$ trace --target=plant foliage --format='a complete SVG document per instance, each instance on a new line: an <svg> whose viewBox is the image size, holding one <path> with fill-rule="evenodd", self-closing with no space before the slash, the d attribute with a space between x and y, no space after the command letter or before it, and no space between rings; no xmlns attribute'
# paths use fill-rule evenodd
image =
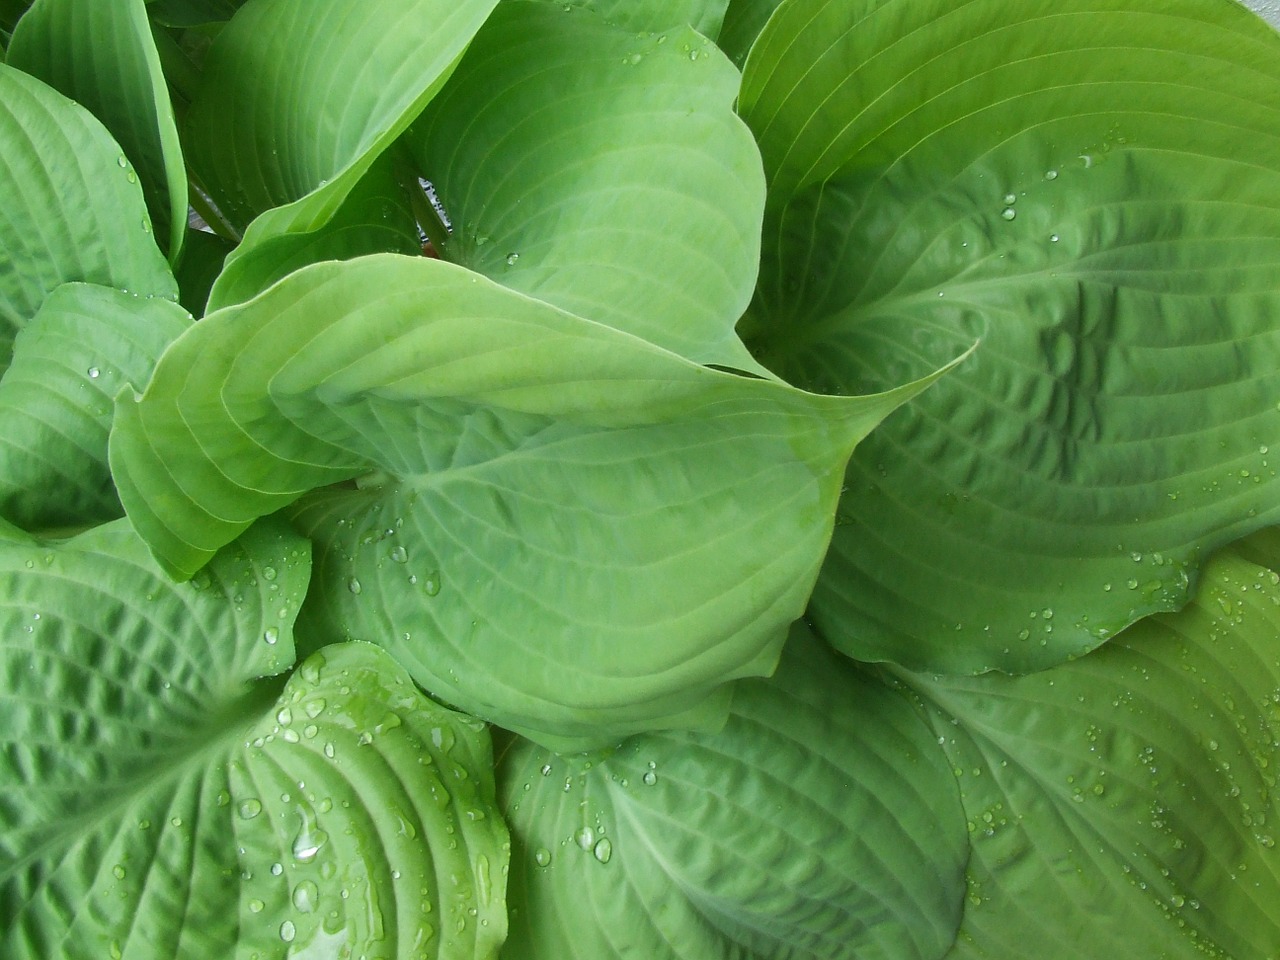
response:
<svg viewBox="0 0 1280 960"><path fill-rule="evenodd" d="M1023 956L1268 959L1280 955L1280 479L1280 37L1232 0L325 0L0 0L0 955L17 960L105 957L264 960L1014 960Z"/></svg>

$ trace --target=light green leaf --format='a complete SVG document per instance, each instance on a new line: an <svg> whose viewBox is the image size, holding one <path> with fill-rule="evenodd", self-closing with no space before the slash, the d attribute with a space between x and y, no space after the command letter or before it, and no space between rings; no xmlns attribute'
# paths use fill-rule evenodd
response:
<svg viewBox="0 0 1280 960"><path fill-rule="evenodd" d="M175 263L180 253L187 217L187 179L171 102L143 0L37 0L25 14L8 50L8 63L39 78L91 111L111 132L138 173L157 238Z"/></svg>
<svg viewBox="0 0 1280 960"><path fill-rule="evenodd" d="M307 580L306 544L293 535L260 527L218 557L194 583L174 586L154 565L126 524L116 523L61 544L7 543L0 547L3 596L0 661L8 681L0 697L4 805L0 806L0 893L6 906L0 928L0 951L13 960L124 956L128 958L338 956L382 951L387 958L492 958L504 932L503 884L506 832L493 804L488 737L479 724L428 702L382 651L364 644L331 648L308 659L289 681L257 679L280 671L293 660L292 620Z"/></svg>
<svg viewBox="0 0 1280 960"><path fill-rule="evenodd" d="M55 289L15 339L13 361L0 378L0 420L6 425L0 440L0 515L31 530L91 524L123 515L107 467L107 441L115 396L125 384L145 383L163 349L189 326L192 319L180 306L164 298L143 299L106 287L71 282Z"/></svg>
<svg viewBox="0 0 1280 960"><path fill-rule="evenodd" d="M684 26L651 37L622 29L585 10L517 0L502 4L478 36L450 82L407 135L421 174L432 182L454 226L440 253L516 290L649 340L696 360L759 371L733 330L750 299L758 267L763 181L758 151L733 109L739 74L707 40Z"/></svg>
<svg viewBox="0 0 1280 960"><path fill-rule="evenodd" d="M924 382L887 394L858 398L816 397L779 383L714 371L603 325L590 323L440 260L381 256L311 266L288 277L248 303L209 315L168 349L144 395L118 398L110 452L113 473L128 514L168 571L185 578L257 517L287 506L309 490L361 478L300 503L294 518L319 545L307 628L316 642L352 637L386 644L428 690L470 712L557 745L612 742L629 732L706 718L705 698L729 678L771 671L786 625L800 614L827 543L844 462L855 442Z"/></svg>
<svg viewBox="0 0 1280 960"><path fill-rule="evenodd" d="M14 335L38 310L48 293L66 281L83 281L111 286L144 296L176 297L176 286L150 231L150 223L137 178L118 146L95 118L39 81L11 67L0 64L0 166L7 172L0 180L0 366L0 372L9 365Z"/></svg>
<svg viewBox="0 0 1280 960"><path fill-rule="evenodd" d="M980 336L982 346L945 384L914 402L860 448L850 467L832 552L810 608L814 621L856 657L957 672L1037 669L1083 653L1143 615L1185 603L1206 550L1280 518L1280 497L1270 452L1280 442L1280 36L1236 4L1186 1L1116 5L1097 0L931 2L788 0L769 22L746 66L740 109L758 135L770 182L761 282L742 335L768 367L810 390L860 393L907 379Z"/></svg>
<svg viewBox="0 0 1280 960"><path fill-rule="evenodd" d="M442 84L498 0L334 0L319 8L308 0L264 0L241 8L218 35L206 59L200 86L187 118L185 144L198 181L229 228L238 232L249 226L227 267L282 235L309 233L324 227L375 160L405 129Z"/></svg>
<svg viewBox="0 0 1280 960"><path fill-rule="evenodd" d="M358 256L382 252L419 254L421 247L416 221L404 190L398 181L392 156L384 153L355 185L326 223L312 231L294 233L288 232L262 239L232 253L210 289L207 311L246 301L296 269L325 260L352 259Z"/></svg>
<svg viewBox="0 0 1280 960"><path fill-rule="evenodd" d="M939 957L950 947L960 920L968 842L953 776L934 737L905 700L833 653L798 624L775 677L738 683L728 724L715 734L650 734L630 739L605 759L561 759L523 740L507 749L499 765L500 800L512 826L512 936L502 956L508 960L591 960L629 955L654 960L787 957L793 960L903 960Z"/></svg>
<svg viewBox="0 0 1280 960"><path fill-rule="evenodd" d="M690 26L704 36L714 40L719 32L729 0L620 0L572 0L572 6L592 9L606 19L633 32L657 33L681 26Z"/></svg>
<svg viewBox="0 0 1280 960"><path fill-rule="evenodd" d="M1025 677L941 678L900 675L920 696L958 777L973 839L965 919L953 958L1022 959L1032 943L1038 959L1063 960L1102 956L1264 958L1280 952L1280 850L1276 850L1280 747L1280 575L1229 550L1207 563L1196 599L1181 612L1146 618L1080 661ZM1269 544L1260 545L1274 563L1280 556L1276 533L1268 530Z"/></svg>

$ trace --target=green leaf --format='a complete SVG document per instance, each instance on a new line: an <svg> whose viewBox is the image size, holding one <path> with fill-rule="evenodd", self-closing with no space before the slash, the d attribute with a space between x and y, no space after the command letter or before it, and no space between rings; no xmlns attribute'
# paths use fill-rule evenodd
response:
<svg viewBox="0 0 1280 960"><path fill-rule="evenodd" d="M12 363L0 379L0 418L6 425L0 440L0 515L31 530L91 524L123 515L111 481L107 463L107 442L115 396L125 384L145 383L163 349L189 326L192 319L180 306L164 298L143 299L106 287L71 282L52 291L36 315L16 336Z"/></svg>
<svg viewBox="0 0 1280 960"><path fill-rule="evenodd" d="M23 18L9 48L8 63L39 78L91 111L111 132L138 173L156 234L175 263L180 252L187 218L187 178L172 107L143 0L36 0Z"/></svg>
<svg viewBox="0 0 1280 960"><path fill-rule="evenodd" d="M153 21L166 27L187 28L228 21L247 0L147 0L147 13Z"/></svg>
<svg viewBox="0 0 1280 960"><path fill-rule="evenodd" d="M760 286L742 333L768 367L810 390L860 393L907 379L980 336L983 344L963 367L878 430L853 458L830 558L810 607L813 620L855 657L946 671L1032 670L1082 654L1143 615L1185 603L1206 551L1280 517L1273 449L1280 449L1280 323L1280 36L1235 3L1114 4L1099 0L836 3L788 0L770 21L746 65L740 108L759 139L770 183Z"/></svg>
<svg viewBox="0 0 1280 960"><path fill-rule="evenodd" d="M384 154L355 185L327 222L313 231L283 234L264 238L232 253L211 288L207 305L209 311L246 301L290 273L307 265L327 260L353 259L358 256L376 253L419 254L421 247L416 221L403 189L398 181L392 156Z"/></svg>
<svg viewBox="0 0 1280 960"><path fill-rule="evenodd" d="M733 331L747 305L758 269L763 183L759 155L748 131L731 110L740 77L714 46L685 26L652 37L621 29L584 10L519 0L502 4L482 29L448 85L411 128L408 138L421 174L433 183L455 229L440 253L514 289L701 361L760 371Z"/></svg>
<svg viewBox="0 0 1280 960"><path fill-rule="evenodd" d="M375 160L399 136L440 87L498 0L334 0L319 8L307 0L264 0L241 8L218 35L205 61L200 85L187 117L185 143L197 181L230 231L245 232L227 267L282 235L310 233L324 227Z"/></svg>
<svg viewBox="0 0 1280 960"><path fill-rule="evenodd" d="M176 286L150 231L150 223L137 178L118 146L95 118L39 81L11 67L0 64L0 166L7 172L0 180L0 244L6 269L0 270L0 372L9 366L15 333L34 316L47 295L66 281L83 281L111 286L144 296L176 297Z"/></svg>
<svg viewBox="0 0 1280 960"><path fill-rule="evenodd" d="M606 19L633 32L657 33L681 26L690 26L705 37L715 40L719 32L729 0L620 0L572 0L572 6L592 9Z"/></svg>
<svg viewBox="0 0 1280 960"><path fill-rule="evenodd" d="M715 734L650 734L630 739L605 759L561 759L523 740L506 751L499 765L500 800L512 827L511 901L514 928L503 958L581 960L634 954L654 960L777 957L820 960L939 958L951 945L960 920L968 842L954 780L934 737L905 700L827 649L799 624L774 678L739 682L728 724Z"/></svg>
<svg viewBox="0 0 1280 960"><path fill-rule="evenodd" d="M973 840L965 918L953 959L1025 957L1028 943L1043 960L1106 956L1262 958L1280 951L1280 851L1276 850L1280 693L1280 550L1276 531L1267 531L1272 568L1257 566L1231 548L1207 563L1196 599L1181 612L1146 618L1083 659L1027 677L946 678L900 675L919 695L958 778Z"/></svg>
<svg viewBox="0 0 1280 960"><path fill-rule="evenodd" d="M295 536L261 527L221 554L194 583L175 586L156 568L126 524L116 523L61 544L7 543L0 547L0 579L4 582L0 658L7 681L0 698L4 802L0 809L0 893L6 906L0 929L0 951L13 960L118 956L136 958L360 955L380 949L394 957L492 957L504 933L503 883L507 835L493 803L489 743L482 726L427 701L382 651L362 644L331 648L308 659L289 681L257 679L280 671L293 660L291 623L307 579L306 544Z"/></svg>
<svg viewBox="0 0 1280 960"><path fill-rule="evenodd" d="M231 242L215 234L195 229L189 229L176 275L180 290L179 303L196 317L204 315L212 287L223 271L224 262L234 246ZM141 384L146 380L134 382Z"/></svg>
<svg viewBox="0 0 1280 960"><path fill-rule="evenodd" d="M734 63L740 66L744 63L752 46L775 9L780 5L781 0L730 0L726 9L721 30L716 41Z"/></svg>
<svg viewBox="0 0 1280 960"><path fill-rule="evenodd" d="M616 330L557 310L441 260L379 256L309 267L286 278L250 302L209 315L167 350L143 396L118 398L110 452L113 473L129 516L169 572L185 578L256 518L289 505L309 490L361 478L302 502L294 518L319 545L307 628L317 642L351 637L384 643L434 694L471 712L557 745L607 742L633 731L706 718L705 698L728 678L771 671L786 625L800 614L828 540L843 465L856 441L923 383L865 398L816 397L779 383L710 370Z"/></svg>

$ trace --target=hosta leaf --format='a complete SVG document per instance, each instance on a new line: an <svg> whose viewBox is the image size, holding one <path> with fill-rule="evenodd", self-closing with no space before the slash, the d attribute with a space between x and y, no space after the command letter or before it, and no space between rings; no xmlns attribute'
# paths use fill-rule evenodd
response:
<svg viewBox="0 0 1280 960"><path fill-rule="evenodd" d="M752 46L768 19L780 4L781 0L729 0L717 42L734 63L742 66Z"/></svg>
<svg viewBox="0 0 1280 960"><path fill-rule="evenodd" d="M515 1L502 4L478 35L450 82L411 129L408 138L421 174L433 183L455 228L441 253L510 287L588 318L615 326L696 360L752 369L756 366L733 331L748 303L758 268L763 186L759 155L748 131L732 111L739 75L714 46L685 26L650 37L617 27L586 11L548 3Z"/></svg>
<svg viewBox="0 0 1280 960"><path fill-rule="evenodd" d="M509 960L591 960L628 955L653 960L778 957L821 960L938 958L951 946L960 918L968 844L954 780L937 742L906 701L834 654L798 627L774 678L739 682L728 724L716 734L649 734L632 738L604 760L560 759L522 740L504 754L499 767L500 800L512 826L512 936L503 956Z"/></svg>
<svg viewBox="0 0 1280 960"><path fill-rule="evenodd" d="M225 261L234 245L223 237L202 230L190 229L184 245L183 257L177 271L176 278L180 289L179 302L197 318L203 315L214 283L222 273ZM134 381L140 385L146 381Z"/></svg>
<svg viewBox="0 0 1280 960"><path fill-rule="evenodd" d="M656 33L680 26L690 26L706 37L714 40L719 32L729 0L622 0L573 0L572 5L590 8L605 18L632 31Z"/></svg>
<svg viewBox="0 0 1280 960"><path fill-rule="evenodd" d="M143 0L36 0L16 30L8 54L8 63L39 78L94 113L112 133L137 172L158 239L176 262L184 236L188 208L186 174L170 99Z"/></svg>
<svg viewBox="0 0 1280 960"><path fill-rule="evenodd" d="M132 293L176 298L176 286L150 231L150 223L137 178L118 146L95 118L39 81L11 67L0 64L0 166L7 172L0 180L0 352L0 372L9 365L14 335L37 311L48 293L66 281L85 281L120 288Z"/></svg>
<svg viewBox="0 0 1280 960"><path fill-rule="evenodd" d="M5 584L0 662L7 679L1 698L4 797L0 816L0 946L12 960L122 956L133 958L335 956L381 951L386 958L492 957L503 934L502 882L507 836L493 805L488 738L478 724L428 702L381 650L364 644L330 648L309 658L287 683L271 678L293 660L291 625L307 576L305 541L260 527L215 559L197 582L175 586L159 571L126 525L117 522L58 545L11 541L0 547L0 576Z"/></svg>
<svg viewBox="0 0 1280 960"><path fill-rule="evenodd" d="M1275 956L1280 949L1280 852L1276 849L1280 755L1280 602L1280 540L1268 530L1269 543L1259 544L1272 566L1259 566L1230 549L1207 564L1196 599L1181 612L1145 619L1081 660L1026 677L941 678L903 675L924 702L960 784L973 841L965 919L953 958L1025 958L1029 944L1043 960L1115 955L1174 958Z"/></svg>
<svg viewBox="0 0 1280 960"><path fill-rule="evenodd" d="M375 160L404 130L448 76L466 46L498 0L335 0L318 7L307 0L265 0L242 7L216 38L204 65L201 83L187 119L185 143L198 180L232 230L242 230L253 222L227 266L284 234L307 234L325 226Z"/></svg>
<svg viewBox="0 0 1280 960"><path fill-rule="evenodd" d="M768 24L746 66L740 109L759 137L770 185L761 280L751 316L741 329L768 367L810 390L859 393L905 379L981 335L983 345L944 387L919 399L860 448L851 465L831 556L810 608L814 620L857 657L953 671L1032 670L1081 654L1146 613L1177 608L1187 599L1205 551L1280 517L1271 453L1280 438L1280 36L1234 3L1158 3L863 0L853 3L789 0Z"/></svg>
<svg viewBox="0 0 1280 960"><path fill-rule="evenodd" d="M180 306L164 298L144 299L107 287L71 282L55 289L15 339L13 361L0 379L0 418L6 426L0 440L0 514L21 526L32 529L91 524L123 515L107 466L107 441L115 396L125 384L146 382L161 351L191 324L190 316Z"/></svg>
<svg viewBox="0 0 1280 960"><path fill-rule="evenodd" d="M326 260L351 259L362 255L385 252L416 254L422 249L416 221L398 177L391 156L384 154L354 186L324 225L312 231L281 234L263 239L233 253L211 287L206 307L209 311L248 300L277 280L303 266Z"/></svg>
<svg viewBox="0 0 1280 960"><path fill-rule="evenodd" d="M319 545L307 627L317 641L350 637L384 643L441 699L551 743L608 742L632 731L681 721L727 678L771 670L786 625L801 612L828 538L843 464L856 440L923 383L863 398L816 397L772 381L713 371L611 328L557 310L441 260L380 256L306 267L246 304L209 315L168 349L143 397L118 399L110 460L127 512L168 571L187 577L255 518L287 506L309 490L360 478L298 504L295 519Z"/></svg>

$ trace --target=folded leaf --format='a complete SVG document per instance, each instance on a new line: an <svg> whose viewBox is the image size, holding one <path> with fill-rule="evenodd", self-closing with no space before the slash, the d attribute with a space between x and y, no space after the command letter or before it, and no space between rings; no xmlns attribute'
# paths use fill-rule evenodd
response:
<svg viewBox="0 0 1280 960"><path fill-rule="evenodd" d="M750 299L758 268L764 185L759 156L749 132L731 110L740 76L713 45L687 27L641 36L590 13L557 4L514 0L498 7L441 93L406 136L421 174L433 183L454 227L440 254L518 290L595 321L606 323L702 362L755 370L756 365L733 331Z"/></svg>
<svg viewBox="0 0 1280 960"><path fill-rule="evenodd" d="M1231 548L1207 563L1198 595L1182 612L1145 619L1083 659L1027 677L946 678L900 675L921 698L958 779L973 841L964 924L952 958L1021 959L1031 945L1042 960L1106 956L1263 958L1280 952L1280 852L1275 848L1280 809L1276 794L1280 733L1280 538L1271 530L1250 552L1268 555L1270 566L1259 566Z"/></svg>
<svg viewBox="0 0 1280 960"><path fill-rule="evenodd" d="M201 83L187 119L184 143L199 182L231 229L244 230L244 240L228 260L227 271L238 272L238 258L254 256L258 246L290 234L306 234L324 227L375 160L399 136L439 88L498 0L333 0L319 7L307 0L265 0L242 7L218 35L205 62ZM263 265L256 259L248 271L260 275ZM229 303L215 288L215 306ZM293 244L286 257L298 253Z"/></svg>
<svg viewBox="0 0 1280 960"><path fill-rule="evenodd" d="M1082 654L1145 614L1185 603L1205 552L1264 524L1280 522L1276 472L1269 451L1280 443L1280 36L1232 3L956 0L791 0L779 7L746 63L740 108L759 140L770 182L760 287L742 334L767 367L811 390L858 393L905 380L980 336L983 344L947 384L915 401L860 448L851 465L830 560L814 596L810 615L855 656L945 671L1031 670Z"/></svg>
<svg viewBox="0 0 1280 960"><path fill-rule="evenodd" d="M119 397L109 455L125 510L167 570L185 578L257 517L285 507L310 490L361 478L298 503L293 518L317 544L317 570L307 624L317 643L350 637L383 643L435 694L478 715L559 745L611 742L630 732L680 722L726 679L771 670L787 624L801 613L826 545L844 463L854 444L923 382L886 394L860 398L816 397L775 382L713 371L614 329L563 312L440 260L382 256L308 267L243 305L210 314L168 349L144 395Z"/></svg>
<svg viewBox="0 0 1280 960"><path fill-rule="evenodd" d="M15 338L12 364L0 377L0 419L6 426L0 438L0 515L30 530L87 525L121 516L123 511L113 488L107 462L107 442L115 396L126 383L145 383L163 349L189 326L192 320L183 308L164 298L143 299L108 287L70 282L55 289Z"/></svg>
<svg viewBox="0 0 1280 960"><path fill-rule="evenodd" d="M820 960L939 958L951 945L960 919L968 844L954 780L933 735L901 697L839 658L798 624L775 677L738 683L729 723L717 734L653 734L634 737L603 760L561 759L524 741L505 751L499 769L501 803L512 825L512 935L503 955L508 960L582 960L631 955L657 960L780 957Z"/></svg>
<svg viewBox="0 0 1280 960"><path fill-rule="evenodd" d="M0 543L0 580L7 603L0 615L0 667L8 679L0 697L0 780L6 787L0 814L0 952L14 960L124 956L134 958L371 955L489 959L502 939L506 831L493 804L489 739L479 724L428 702L381 650L364 644L332 648L310 657L288 681L257 679L288 667L293 657L292 621L307 580L306 544L294 535L260 527L217 557L195 582L175 586L163 576L126 524L115 523L58 545L29 541Z"/></svg>
<svg viewBox="0 0 1280 960"><path fill-rule="evenodd" d="M150 25L145 0L36 0L22 19L8 51L9 64L34 75L94 113L112 133L137 172L159 243L168 250L171 262L177 262L187 223L187 180L173 110Z"/></svg>
<svg viewBox="0 0 1280 960"><path fill-rule="evenodd" d="M13 68L0 63L0 166L7 174L0 178L0 243L5 269L0 270L0 372L9 365L14 335L38 310L48 293L66 281L83 281L111 286L139 295L177 298L176 285L154 240L137 176L117 144L94 117L42 83Z"/></svg>

